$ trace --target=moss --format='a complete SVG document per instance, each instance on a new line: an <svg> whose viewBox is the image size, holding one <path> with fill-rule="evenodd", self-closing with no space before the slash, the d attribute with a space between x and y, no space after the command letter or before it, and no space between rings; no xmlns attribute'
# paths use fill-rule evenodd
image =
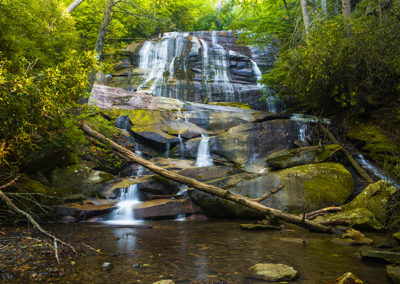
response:
<svg viewBox="0 0 400 284"><path fill-rule="evenodd" d="M237 102L210 102L207 104L213 105L226 106L230 107L234 107L244 109L251 109L251 108L248 104Z"/></svg>
<svg viewBox="0 0 400 284"><path fill-rule="evenodd" d="M54 192L54 189L39 182L30 178L26 175L24 173L19 179L19 183L23 188L27 189L30 193L34 193L51 194Z"/></svg>
<svg viewBox="0 0 400 284"><path fill-rule="evenodd" d="M282 170L274 173L281 179L282 183L297 189L302 188L304 189L304 195L305 209L318 208L334 205L343 204L348 197L352 193L354 186L352 176L341 164L328 162L329 163L314 164L304 165ZM293 193L288 194L299 194L299 192Z"/></svg>

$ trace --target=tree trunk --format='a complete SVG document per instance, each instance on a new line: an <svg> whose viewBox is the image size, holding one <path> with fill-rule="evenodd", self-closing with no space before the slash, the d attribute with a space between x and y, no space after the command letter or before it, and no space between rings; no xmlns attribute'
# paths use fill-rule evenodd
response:
<svg viewBox="0 0 400 284"><path fill-rule="evenodd" d="M325 15L327 15L327 5L326 0L321 0L321 4L324 16Z"/></svg>
<svg viewBox="0 0 400 284"><path fill-rule="evenodd" d="M342 10L344 18L346 18L346 19L350 17L351 9L351 5L350 0L342 0Z"/></svg>
<svg viewBox="0 0 400 284"><path fill-rule="evenodd" d="M142 158L131 151L119 145L91 128L85 123L83 123L82 128L87 134L105 143L109 143L112 147L132 160L159 175L208 193L225 199L230 200L267 215L274 218L280 219L287 222L292 223L317 232L329 233L333 232L330 227L324 226L319 224L285 212L272 208L267 207L241 195L233 193L227 190L219 188L215 186L203 183L191 178L183 176L160 167Z"/></svg>
<svg viewBox="0 0 400 284"><path fill-rule="evenodd" d="M107 0L106 8L105 8L102 19L101 25L99 30L95 49L97 53L97 57L99 61L101 57L107 30L109 24L111 20L112 13L112 9L114 2L113 0Z"/></svg>
<svg viewBox="0 0 400 284"><path fill-rule="evenodd" d="M310 20L309 14L307 6L307 0L300 0L302 11L303 21L305 28L306 36L308 39L309 34Z"/></svg>
<svg viewBox="0 0 400 284"><path fill-rule="evenodd" d="M76 0L68 6L67 11L69 13L70 13L80 5L84 0Z"/></svg>

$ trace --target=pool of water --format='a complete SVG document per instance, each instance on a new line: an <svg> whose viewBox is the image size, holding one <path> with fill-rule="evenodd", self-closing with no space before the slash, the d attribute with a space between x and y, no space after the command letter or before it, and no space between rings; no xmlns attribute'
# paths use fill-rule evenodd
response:
<svg viewBox="0 0 400 284"><path fill-rule="evenodd" d="M165 221L145 222L151 227L133 228L112 227L102 224L85 223L62 225L55 225L51 230L66 239L81 241L102 251L104 255L83 256L77 259L75 265L66 267L63 283L151 283L163 279L171 279L176 283L225 283L217 280L224 280L229 283L263 283L258 280L247 278L246 270L254 264L262 262L282 263L294 267L299 273L299 277L293 283L325 283L333 281L344 273L350 271L369 284L377 284L388 283L385 273L385 265L381 263L362 261L358 255L360 248L335 244L331 239L335 236L306 232L308 231L284 229L280 231L245 231L240 229L238 221L189 221L185 222ZM102 266L104 262L111 262L114 266L110 271L104 272ZM384 235L366 235L379 242L383 241Z"/></svg>

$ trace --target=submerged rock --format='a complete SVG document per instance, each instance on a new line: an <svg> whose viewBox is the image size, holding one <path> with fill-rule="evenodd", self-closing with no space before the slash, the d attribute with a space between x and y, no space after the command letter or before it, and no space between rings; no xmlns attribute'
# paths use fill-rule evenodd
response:
<svg viewBox="0 0 400 284"><path fill-rule="evenodd" d="M386 267L386 271L387 275L392 282L394 284L400 284L400 266L391 265L387 265Z"/></svg>
<svg viewBox="0 0 400 284"><path fill-rule="evenodd" d="M341 146L334 144L330 144L332 145L314 146L304 147L287 150L276 152L272 154L266 159L266 163L271 166L277 168L281 169L301 165L312 163L319 163L324 161L330 157L336 152L342 149Z"/></svg>
<svg viewBox="0 0 400 284"><path fill-rule="evenodd" d="M250 268L250 272L253 273L255 278L262 279L268 281L274 282L275 281L290 281L295 279L298 273L294 268L283 264L262 263L258 263Z"/></svg>

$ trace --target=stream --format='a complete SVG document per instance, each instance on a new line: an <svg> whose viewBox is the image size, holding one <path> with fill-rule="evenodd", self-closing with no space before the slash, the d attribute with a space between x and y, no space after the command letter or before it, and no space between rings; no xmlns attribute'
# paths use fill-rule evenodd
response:
<svg viewBox="0 0 400 284"><path fill-rule="evenodd" d="M164 279L171 279L176 283L264 283L258 280L246 278L246 270L252 265L262 262L282 263L294 267L300 274L294 283L326 283L334 280L346 272L350 271L369 284L377 284L388 283L382 263L362 261L358 255L359 248L336 244L331 239L337 236L310 233L298 229L294 230L286 229L279 231L250 231L240 230L238 221L188 221L184 222L168 221L154 221L144 223L152 228L141 228L115 227L92 223L80 223L64 225L54 225L51 229L57 233L75 241L82 241L102 251L103 255L82 256L76 260L76 265L66 267L63 282L84 283L151 283ZM366 234L377 242L384 242L384 235ZM110 271L104 272L102 266L104 262L112 263L113 267Z"/></svg>

